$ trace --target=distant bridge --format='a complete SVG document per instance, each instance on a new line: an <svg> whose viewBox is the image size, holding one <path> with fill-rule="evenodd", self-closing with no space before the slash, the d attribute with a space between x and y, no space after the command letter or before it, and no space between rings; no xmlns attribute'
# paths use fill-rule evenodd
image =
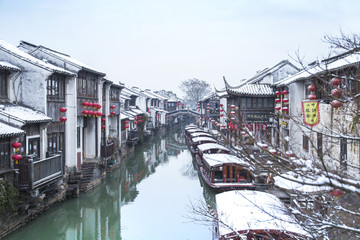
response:
<svg viewBox="0 0 360 240"><path fill-rule="evenodd" d="M179 109L181 110L176 110L168 113L168 116L171 117L175 118L181 115L189 115L195 117L200 117L200 114L199 113L192 110L186 109Z"/></svg>

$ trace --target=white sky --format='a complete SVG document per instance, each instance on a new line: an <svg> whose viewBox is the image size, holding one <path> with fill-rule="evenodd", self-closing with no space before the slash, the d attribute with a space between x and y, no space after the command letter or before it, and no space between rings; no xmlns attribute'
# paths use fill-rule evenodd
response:
<svg viewBox="0 0 360 240"><path fill-rule="evenodd" d="M222 76L226 77L230 84L235 85L242 79L251 77L259 70L273 65L284 59L289 59L298 48L309 62L328 54L328 45L321 40L325 34L338 36L341 28L344 33L359 33L360 11L360 1L352 0L138 0L0 0L0 38L16 46L22 40L41 45L63 52L107 74L108 78L115 82L121 81L128 86L137 86L142 89L149 88L153 90L171 90L181 95L178 87L181 81L193 78L204 80L219 89L224 87Z"/></svg>

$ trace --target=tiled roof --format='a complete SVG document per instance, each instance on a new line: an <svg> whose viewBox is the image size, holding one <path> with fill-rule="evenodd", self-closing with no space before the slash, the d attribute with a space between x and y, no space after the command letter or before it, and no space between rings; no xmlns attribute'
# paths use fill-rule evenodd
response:
<svg viewBox="0 0 360 240"><path fill-rule="evenodd" d="M345 68L350 66L359 64L360 62L360 52L350 52L352 53L342 55L328 59L322 61L321 63L300 72L294 75L284 79L276 83L275 86L285 86L291 83L309 78L313 76L321 74L326 72L327 71L334 71Z"/></svg>
<svg viewBox="0 0 360 240"><path fill-rule="evenodd" d="M0 121L0 138L5 138L9 137L18 136L26 133L22 130L8 125L9 124L1 123Z"/></svg>
<svg viewBox="0 0 360 240"><path fill-rule="evenodd" d="M271 96L275 95L273 88L269 85L271 84L249 84L239 87L228 87L226 92L238 95L257 96Z"/></svg>
<svg viewBox="0 0 360 240"><path fill-rule="evenodd" d="M20 71L21 69L16 66L9 63L8 62L0 61L0 69L3 69L16 71Z"/></svg>
<svg viewBox="0 0 360 240"><path fill-rule="evenodd" d="M43 113L22 106L11 104L7 104L1 109L0 110L0 115L8 117L24 123L24 124L33 123L51 122L53 120L52 119Z"/></svg>
<svg viewBox="0 0 360 240"><path fill-rule="evenodd" d="M20 45L29 45L36 48L38 50L48 54L54 57L62 60L66 62L79 67L87 71L92 72L99 75L105 76L105 73L104 73L93 68L81 62L76 59L72 58L70 55L62 53L46 47L39 45L35 45L31 43L25 42L27 41L21 41Z"/></svg>
<svg viewBox="0 0 360 240"><path fill-rule="evenodd" d="M34 57L12 45L2 40L0 40L0 50L1 50L14 56L25 61L52 72L54 72L69 75L73 75L75 74L71 72L64 69L45 62Z"/></svg>

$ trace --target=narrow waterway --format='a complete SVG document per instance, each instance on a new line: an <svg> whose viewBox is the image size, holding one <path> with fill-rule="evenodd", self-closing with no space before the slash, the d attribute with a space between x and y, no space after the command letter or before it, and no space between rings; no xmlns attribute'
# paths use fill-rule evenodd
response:
<svg viewBox="0 0 360 240"><path fill-rule="evenodd" d="M202 188L190 151L186 147L182 134L178 133L162 138L153 137L149 142L137 147L133 156L123 162L122 166L108 175L106 181L92 191L80 195L78 199L69 200L53 208L17 232L9 236L6 240L61 240L65 239L72 240L111 239L134 240L148 240L175 239L184 240L191 239L202 240L211 239L211 233L210 226L201 225L193 222L187 216L191 215L188 210L191 202L197 202L209 197L208 192Z"/></svg>

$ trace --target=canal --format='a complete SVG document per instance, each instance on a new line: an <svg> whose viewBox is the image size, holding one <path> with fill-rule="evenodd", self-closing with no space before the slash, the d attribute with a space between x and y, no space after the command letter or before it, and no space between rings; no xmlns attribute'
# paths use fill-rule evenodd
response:
<svg viewBox="0 0 360 240"><path fill-rule="evenodd" d="M209 197L208 192L202 187L190 152L186 146L182 133L174 133L164 137L154 137L148 142L136 147L134 155L123 161L121 167L108 174L107 179L99 186L89 192L81 194L79 198L66 201L54 207L6 239L7 240L64 240L118 239L127 240L149 240L174 239L185 240L192 239L202 240L211 239L211 227L195 223L187 216L192 215L189 211L190 202L198 202Z"/></svg>

